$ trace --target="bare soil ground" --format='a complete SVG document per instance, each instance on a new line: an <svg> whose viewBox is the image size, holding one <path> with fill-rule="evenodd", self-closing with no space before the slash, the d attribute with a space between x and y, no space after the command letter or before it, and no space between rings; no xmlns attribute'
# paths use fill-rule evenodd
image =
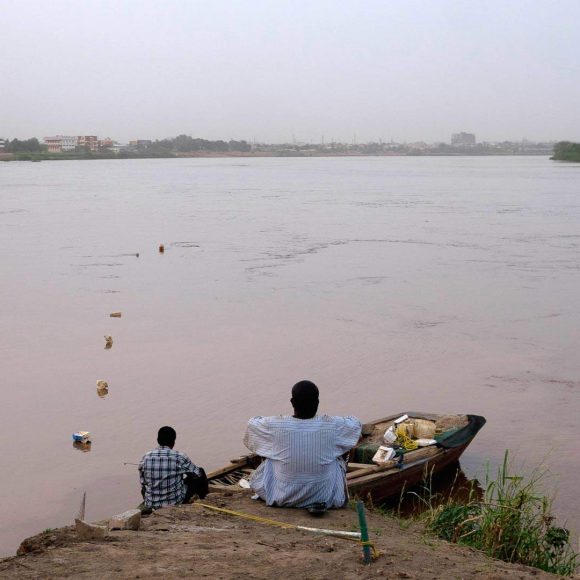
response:
<svg viewBox="0 0 580 580"><path fill-rule="evenodd" d="M224 579L270 578L299 579L409 578L413 579L504 578L555 578L549 574L519 565L511 565L490 559L478 552L450 544L428 536L417 523L408 526L395 519L372 512L367 513L371 538L381 555L371 566L365 567L361 559L361 547L356 542L330 537L323 537L292 529L284 529L212 511L199 505L204 503L280 521L309 526L351 531L358 531L357 515L354 509L334 510L317 519L303 510L271 508L250 499L249 493L212 494L197 504L162 509L142 519L140 531L113 531L102 541L79 541L73 527L48 531L23 541L19 551L21 555L0 560L0 578L161 578L208 577Z"/></svg>

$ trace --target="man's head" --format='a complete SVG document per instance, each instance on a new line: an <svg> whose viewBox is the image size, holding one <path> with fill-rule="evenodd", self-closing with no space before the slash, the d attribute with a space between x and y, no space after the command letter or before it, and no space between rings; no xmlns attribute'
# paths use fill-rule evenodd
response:
<svg viewBox="0 0 580 580"><path fill-rule="evenodd" d="M165 426L160 428L158 432L157 441L160 446L165 446L173 448L175 443L176 437L176 432L173 428L168 426Z"/></svg>
<svg viewBox="0 0 580 580"><path fill-rule="evenodd" d="M292 395L291 402L294 409L294 417L302 419L309 419L315 416L319 405L319 391L316 385L312 381L304 380L295 384L292 389Z"/></svg>

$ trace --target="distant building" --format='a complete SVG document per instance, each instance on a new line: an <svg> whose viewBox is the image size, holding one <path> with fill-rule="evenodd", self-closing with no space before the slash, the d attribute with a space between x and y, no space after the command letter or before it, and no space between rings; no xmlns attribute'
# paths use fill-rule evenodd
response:
<svg viewBox="0 0 580 580"><path fill-rule="evenodd" d="M51 137L44 137L44 144L46 145L49 152L54 152L75 151L77 144L77 136L66 136L59 135Z"/></svg>
<svg viewBox="0 0 580 580"><path fill-rule="evenodd" d="M0 152L4 152L6 148L6 143L5 139L0 139Z"/></svg>
<svg viewBox="0 0 580 580"><path fill-rule="evenodd" d="M97 136L78 136L77 141L77 146L82 149L86 151L95 152L99 149L99 141Z"/></svg>
<svg viewBox="0 0 580 580"><path fill-rule="evenodd" d="M471 147L476 145L476 138L475 134L461 132L453 135L452 134L451 143L452 146L463 147Z"/></svg>
<svg viewBox="0 0 580 580"><path fill-rule="evenodd" d="M109 148L110 151L117 154L127 149L128 149L128 145L119 143L118 142L114 142Z"/></svg>
<svg viewBox="0 0 580 580"><path fill-rule="evenodd" d="M98 141L98 145L99 149L109 149L116 143L109 137L108 137Z"/></svg>
<svg viewBox="0 0 580 580"><path fill-rule="evenodd" d="M418 142L410 143L409 142L408 147L413 150L417 150L421 151L428 150L431 146L425 142L421 141Z"/></svg>
<svg viewBox="0 0 580 580"><path fill-rule="evenodd" d="M129 147L132 149L146 149L152 144L152 140L143 139L139 139L137 140L131 140L129 143Z"/></svg>
<svg viewBox="0 0 580 580"><path fill-rule="evenodd" d="M70 136L56 135L58 136L46 137L44 139L44 143L47 147L49 152L60 152L75 151L78 147L86 151L96 152L99 147L99 142L97 136Z"/></svg>

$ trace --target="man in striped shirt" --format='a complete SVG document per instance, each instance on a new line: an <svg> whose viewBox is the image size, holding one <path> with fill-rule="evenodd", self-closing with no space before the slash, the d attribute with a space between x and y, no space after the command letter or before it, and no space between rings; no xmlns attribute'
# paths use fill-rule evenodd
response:
<svg viewBox="0 0 580 580"><path fill-rule="evenodd" d="M346 484L346 467L342 456L356 445L361 435L361 422L355 417L334 417L316 414L319 402L319 391L315 384L309 381L301 381L293 387L291 400L294 410L294 416L255 417L250 419L244 439L246 447L264 459L253 475L250 482L251 487L266 504L272 506L308 508L322 505L322 509L343 507L348 499Z"/></svg>
<svg viewBox="0 0 580 580"><path fill-rule="evenodd" d="M145 454L139 464L139 470L142 494L144 501L145 508L152 509L189 502L194 493L203 499L209 490L205 470L193 464L186 454L173 450L176 438L176 431L171 427L166 426L159 429L157 440L159 447Z"/></svg>

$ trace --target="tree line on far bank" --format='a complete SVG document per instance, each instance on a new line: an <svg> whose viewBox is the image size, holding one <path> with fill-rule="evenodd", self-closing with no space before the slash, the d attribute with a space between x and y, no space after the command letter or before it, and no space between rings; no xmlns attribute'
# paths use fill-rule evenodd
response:
<svg viewBox="0 0 580 580"><path fill-rule="evenodd" d="M31 139L24 140L14 139L5 141L4 151L10 153L36 153L43 152L47 151L47 147L39 142L38 138L29 138Z"/></svg>
<svg viewBox="0 0 580 580"><path fill-rule="evenodd" d="M131 145L122 149L118 153L106 147L94 152L83 147L76 150L59 153L48 153L48 148L36 138L22 140L18 139L6 139L3 151L14 154L15 158L27 158L31 156L41 158L101 158L160 157L173 157L180 154L200 152L215 153L242 152L249 152L253 149L246 140L217 140L213 141L181 134L176 137L148 142L143 140L137 145ZM568 141L562 141L554 144L554 153L551 159L580 162L580 144ZM361 152L367 154L377 154L372 143L360 147ZM440 153L444 155L446 146L442 145ZM336 151L341 151L340 144L337 144Z"/></svg>
<svg viewBox="0 0 580 580"><path fill-rule="evenodd" d="M149 143L130 146L120 151L118 156L135 156L170 157L178 153L203 152L223 153L232 152L251 152L251 145L244 140L215 141L192 137L184 134L176 137L153 141ZM24 140L14 139L5 141L4 151L8 153L47 153L49 149L36 138ZM73 151L62 152L63 155L80 154L86 154L91 157L105 156L110 157L115 154L106 146L97 152L92 152L83 147Z"/></svg>
<svg viewBox="0 0 580 580"><path fill-rule="evenodd" d="M203 151L212 152L247 152L251 151L251 145L244 140L239 141L233 140L228 141L218 140L214 141L198 138L194 138L184 134L182 134L174 138L159 140L150 143L145 149L147 151L156 152L179 153L199 152Z"/></svg>
<svg viewBox="0 0 580 580"><path fill-rule="evenodd" d="M580 161L580 143L575 143L567 141L562 141L557 143L554 147L554 154L551 159L555 160L572 161Z"/></svg>

